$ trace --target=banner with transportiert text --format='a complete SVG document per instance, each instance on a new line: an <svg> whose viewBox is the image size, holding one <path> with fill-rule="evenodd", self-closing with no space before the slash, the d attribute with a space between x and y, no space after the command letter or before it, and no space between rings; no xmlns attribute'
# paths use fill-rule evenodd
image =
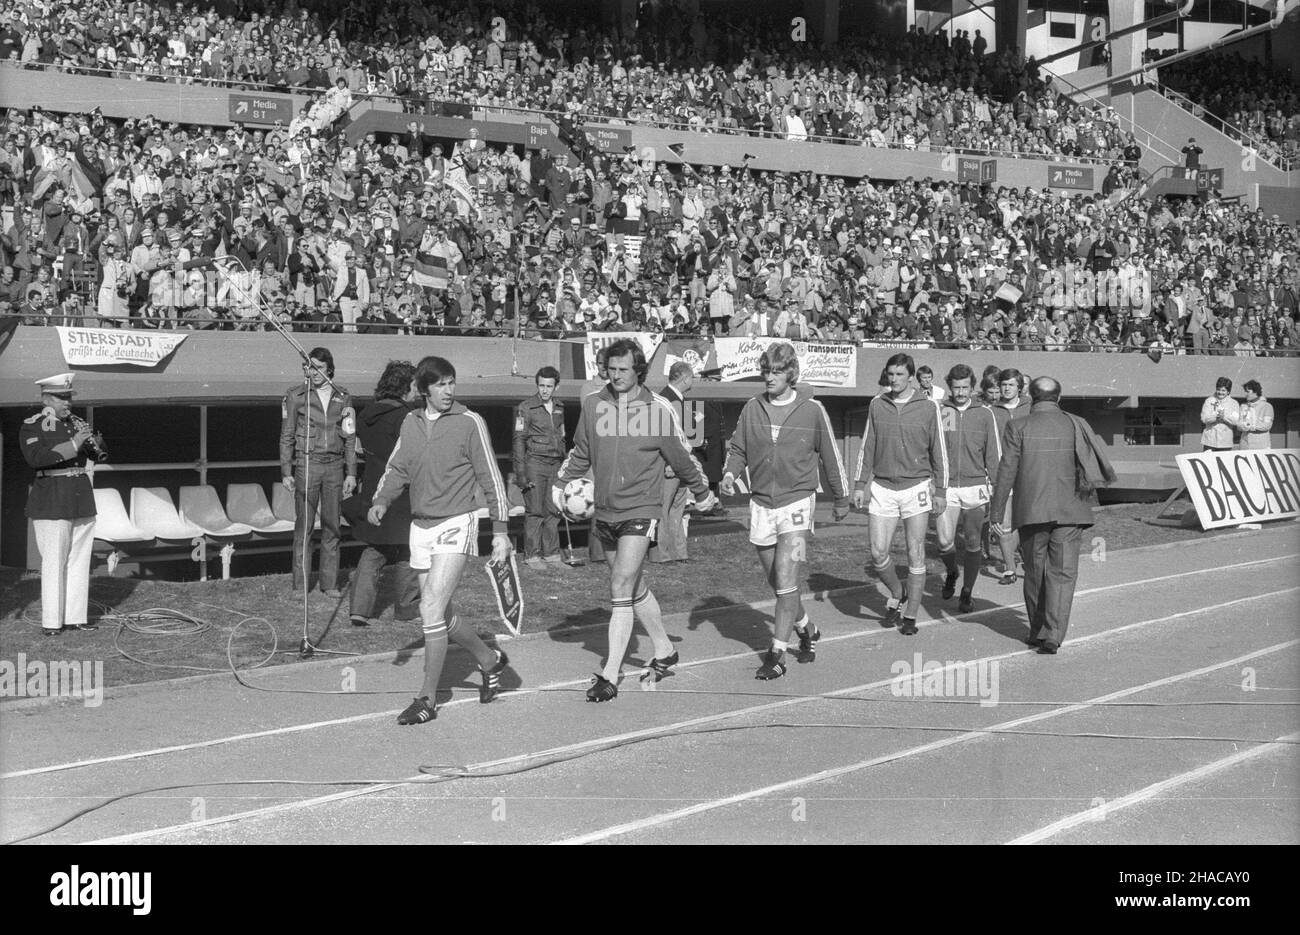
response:
<svg viewBox="0 0 1300 935"><path fill-rule="evenodd" d="M819 386L856 388L857 348L851 344L825 343L792 341L800 366L800 381ZM723 337L713 340L722 381L733 381L760 376L759 359L767 347L783 339L755 336L740 338Z"/></svg>

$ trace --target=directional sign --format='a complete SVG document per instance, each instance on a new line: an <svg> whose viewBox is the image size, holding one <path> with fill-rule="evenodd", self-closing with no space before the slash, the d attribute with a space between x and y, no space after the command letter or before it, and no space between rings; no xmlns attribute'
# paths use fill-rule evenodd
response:
<svg viewBox="0 0 1300 935"><path fill-rule="evenodd" d="M957 173L959 183L979 183L981 180L981 160L975 158L963 157L958 160Z"/></svg>
<svg viewBox="0 0 1300 935"><path fill-rule="evenodd" d="M290 97L262 96L239 94L229 94L229 119L234 122L267 124L272 125L278 122L288 126L293 118L293 101Z"/></svg>
<svg viewBox="0 0 1300 935"><path fill-rule="evenodd" d="M628 129L588 126L583 128L589 144L604 152L621 154L631 143L631 133Z"/></svg>
<svg viewBox="0 0 1300 935"><path fill-rule="evenodd" d="M555 139L550 126L546 124L538 124L528 123L527 128L527 148L534 149L550 148L554 146Z"/></svg>
<svg viewBox="0 0 1300 935"><path fill-rule="evenodd" d="M980 170L980 179L981 183L989 183L996 182L998 175L997 169L998 165L997 160L993 159L989 159L981 161Z"/></svg>
<svg viewBox="0 0 1300 935"><path fill-rule="evenodd" d="M1088 167L1052 164L1048 168L1048 186L1052 188L1094 191L1094 170Z"/></svg>
<svg viewBox="0 0 1300 935"><path fill-rule="evenodd" d="M1224 186L1224 168L1201 168L1197 174L1197 186L1199 191L1221 191Z"/></svg>

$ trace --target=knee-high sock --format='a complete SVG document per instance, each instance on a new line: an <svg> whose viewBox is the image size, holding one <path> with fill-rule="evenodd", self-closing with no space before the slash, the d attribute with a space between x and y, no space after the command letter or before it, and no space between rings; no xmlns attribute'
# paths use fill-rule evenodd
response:
<svg viewBox="0 0 1300 935"><path fill-rule="evenodd" d="M889 591L892 599L896 600L902 596L902 585L899 579L891 556L886 566L876 566L876 573Z"/></svg>
<svg viewBox="0 0 1300 935"><path fill-rule="evenodd" d="M776 602L774 628L774 649L783 650L788 644L795 621L801 617L800 608L800 590L798 586L794 586L789 591L776 591Z"/></svg>
<svg viewBox="0 0 1300 935"><path fill-rule="evenodd" d="M907 604L903 616L911 619L915 619L921 602L926 576L924 572L917 574L909 571L908 580L908 595Z"/></svg>
<svg viewBox="0 0 1300 935"><path fill-rule="evenodd" d="M979 575L982 563L982 554L980 549L965 551L963 558L963 568L962 591L971 592Z"/></svg>
<svg viewBox="0 0 1300 935"><path fill-rule="evenodd" d="M945 567L947 574L952 575L956 575L958 571L956 550L945 552L940 552L940 557Z"/></svg>
<svg viewBox="0 0 1300 935"><path fill-rule="evenodd" d="M606 679L612 682L617 682L634 624L634 616L631 598L613 600L608 633L608 655L602 675Z"/></svg>
<svg viewBox="0 0 1300 935"><path fill-rule="evenodd" d="M640 594L633 599L632 608L635 620L640 623L652 640L655 658L663 658L671 655L674 649L663 625L660 606L652 591L645 587Z"/></svg>
<svg viewBox="0 0 1300 935"><path fill-rule="evenodd" d="M435 699L448 645L446 620L439 620L423 625L425 647L424 668L424 679L420 695L429 699L431 704Z"/></svg>
<svg viewBox="0 0 1300 935"><path fill-rule="evenodd" d="M496 651L487 646L472 627L467 624L462 624L458 615L453 615L447 626L448 635L453 642L465 649L470 651L480 669L489 669L496 664L498 657Z"/></svg>

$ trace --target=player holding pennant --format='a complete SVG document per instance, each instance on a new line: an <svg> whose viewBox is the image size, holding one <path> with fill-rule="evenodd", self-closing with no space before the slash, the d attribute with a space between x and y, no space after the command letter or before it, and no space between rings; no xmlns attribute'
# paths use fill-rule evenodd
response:
<svg viewBox="0 0 1300 935"><path fill-rule="evenodd" d="M760 358L759 367L766 384L766 391L746 402L732 437L720 489L727 496L735 495L737 477L748 468L750 488L750 537L776 599L774 637L754 677L761 680L777 679L786 673L784 657L793 629L799 636L798 662L813 662L820 633L803 608L800 593L801 565L807 555L808 537L812 532L820 465L825 471L834 500L832 518L838 523L849 513L849 482L826 410L807 387L796 386L800 370L794 346L784 341L769 345Z"/></svg>
<svg viewBox="0 0 1300 935"><path fill-rule="evenodd" d="M493 524L492 561L507 562L514 548L506 534L509 504L483 417L456 402L456 371L450 362L434 355L420 360L413 381L426 405L406 416L366 518L377 527L391 504L404 489L410 488L410 567L417 572L420 588L420 611L425 644L424 679L420 693L398 717L399 725L423 724L436 717L435 701L449 638L472 653L484 678L479 700L487 704L498 694L501 674L509 663L506 654L487 647L470 625L459 621L451 602L468 557L477 555L478 522L475 491L483 491Z"/></svg>
<svg viewBox="0 0 1300 935"><path fill-rule="evenodd" d="M855 479L854 505L860 508L869 499L869 538L872 565L890 593L883 622L886 627L898 626L901 635L917 634L916 618L925 582L925 539L929 512L944 513L948 483L948 461L938 404L910 382L916 373L912 356L900 352L887 359L885 372L888 389L871 400ZM906 587L899 581L890 550L899 519L904 523L909 573Z"/></svg>
<svg viewBox="0 0 1300 935"><path fill-rule="evenodd" d="M941 403L940 412L946 450L950 458L951 483L944 512L936 516L935 524L939 555L945 566L945 579L941 594L944 601L952 598L959 577L957 535L961 530L962 560L962 585L958 607L960 613L973 611L972 591L982 564L981 534L1001 453L998 420L992 409L974 402L975 375L969 365L959 364L951 368L946 378L949 391Z"/></svg>
<svg viewBox="0 0 1300 935"><path fill-rule="evenodd" d="M665 463L694 494L697 510L708 511L717 502L688 446L673 406L643 385L648 367L642 348L633 340L618 340L608 347L606 361L609 383L598 392L584 398L570 453L561 466L551 496L562 510L564 485L592 470L595 505L593 529L609 557L611 601L607 658L602 673L595 675L586 700L601 703L616 698L623 661L635 622L640 622L653 642L654 655L648 669L657 680L679 661L666 632L657 600L643 580L643 565L661 513Z"/></svg>

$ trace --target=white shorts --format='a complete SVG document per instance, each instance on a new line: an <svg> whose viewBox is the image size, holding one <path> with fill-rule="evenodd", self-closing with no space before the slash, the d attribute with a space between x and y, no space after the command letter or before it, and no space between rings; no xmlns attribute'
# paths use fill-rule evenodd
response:
<svg viewBox="0 0 1300 935"><path fill-rule="evenodd" d="M815 494L804 499L776 509L765 507L750 499L750 543L759 546L771 546L776 544L781 534L813 531L814 523Z"/></svg>
<svg viewBox="0 0 1300 935"><path fill-rule="evenodd" d="M947 510L968 510L987 507L991 497L991 484L947 488L946 497Z"/></svg>
<svg viewBox="0 0 1300 935"><path fill-rule="evenodd" d="M446 519L431 527L424 528L412 523L409 534L410 558L410 567L415 570L429 570L432 556L442 554L461 554L476 557L479 520L475 512L470 512Z"/></svg>
<svg viewBox="0 0 1300 935"><path fill-rule="evenodd" d="M929 511L931 507L931 481L925 480L911 487L900 490L889 489L873 480L870 487L869 513L873 515L906 519Z"/></svg>

